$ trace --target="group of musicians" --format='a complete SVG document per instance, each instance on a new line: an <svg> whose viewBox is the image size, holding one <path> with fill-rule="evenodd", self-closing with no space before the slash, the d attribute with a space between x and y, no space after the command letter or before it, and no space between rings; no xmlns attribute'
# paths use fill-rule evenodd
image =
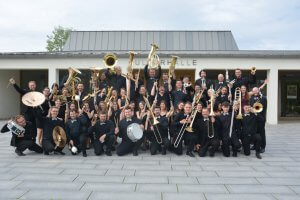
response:
<svg viewBox="0 0 300 200"><path fill-rule="evenodd" d="M23 156L26 149L47 155L54 154L64 155L64 146L57 143L65 140L63 136L53 137L54 132L66 132L65 143L73 155L81 153L86 158L88 149L93 148L96 156L103 154L110 156L114 150L119 157L130 153L137 157L139 151L150 150L151 155L170 152L180 155L186 150L186 155L194 157L196 152L201 157L208 155L213 157L216 152L221 152L226 157L232 156L236 157L240 152L248 156L253 149L257 158L261 159L261 153L265 152L266 142L265 128L267 103L266 97L260 92L267 82L260 86L255 86L256 82L255 69L251 69L249 77L243 77L241 69L235 69L235 77L229 80L228 73L218 75L215 81L207 79L205 70L200 70L199 77L193 86L188 77L176 78L174 68L163 74L159 62L156 68L151 66L151 61L144 68L144 80L139 79L140 71L135 74L124 74L119 66L113 66L97 72L91 81L91 91L86 91L85 86L80 80L78 70L69 69L69 75L59 84L53 84L51 88L45 87L42 92L46 100L41 105L33 107L27 105L24 115L18 115L11 120L25 129L21 134L12 136L11 145L16 147L15 151L19 156ZM18 86L12 77L9 81L22 96L37 89L35 81L29 81L27 89L23 89ZM10 130L7 123L0 132L6 132ZM132 124L138 124L137 128ZM141 135L136 133L143 131Z"/></svg>

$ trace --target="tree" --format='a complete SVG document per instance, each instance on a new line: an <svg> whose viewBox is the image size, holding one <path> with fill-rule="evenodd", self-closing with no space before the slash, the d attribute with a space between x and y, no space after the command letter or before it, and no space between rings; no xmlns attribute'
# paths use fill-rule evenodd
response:
<svg viewBox="0 0 300 200"><path fill-rule="evenodd" d="M47 35L47 45L46 49L50 52L57 51L62 51L63 47L66 42L68 37L69 37L70 31L74 31L73 30L72 28L65 28L61 26L57 26L59 27L55 27L51 35Z"/></svg>

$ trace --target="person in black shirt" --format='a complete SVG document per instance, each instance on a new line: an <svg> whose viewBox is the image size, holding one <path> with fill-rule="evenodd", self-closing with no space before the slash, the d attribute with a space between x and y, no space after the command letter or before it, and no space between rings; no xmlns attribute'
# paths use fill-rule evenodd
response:
<svg viewBox="0 0 300 200"><path fill-rule="evenodd" d="M101 155L104 151L103 149L104 145L106 145L106 149L105 154L108 156L112 156L111 149L112 151L112 146L114 142L114 132L115 128L112 121L108 120L105 112L100 112L99 115L99 120L95 121L92 122L92 126L88 128L89 134L93 134L94 136L94 151L97 156Z"/></svg>
<svg viewBox="0 0 300 200"><path fill-rule="evenodd" d="M99 89L102 90L103 89L107 89L109 86L109 84L106 77L105 73L101 73L99 85Z"/></svg>
<svg viewBox="0 0 300 200"><path fill-rule="evenodd" d="M182 86L182 81L178 80L176 83L176 87L175 90L172 91L172 98L174 107L178 107L176 106L180 103L178 102L184 102L184 103L188 101L189 100L191 99L189 98L187 94L183 92Z"/></svg>
<svg viewBox="0 0 300 200"><path fill-rule="evenodd" d="M71 147L75 146L78 150L78 152L82 151L83 157L87 157L86 148L86 142L87 136L85 133L81 132L81 125L80 121L77 117L77 113L75 110L71 110L70 113L70 119L66 122L65 129L66 127L67 140ZM74 154L76 153L72 152L73 155L76 155Z"/></svg>
<svg viewBox="0 0 300 200"><path fill-rule="evenodd" d="M237 124L236 120L235 113L229 112L230 105L229 102L223 102L222 107L223 113L216 117L216 121L218 126L218 130L220 137L222 141L222 148L223 154L226 158L230 156L230 146L232 146L232 150L233 152L232 156L237 158L237 152L241 147L241 145L239 141L239 134L236 130L236 124Z"/></svg>
<svg viewBox="0 0 300 200"><path fill-rule="evenodd" d="M34 151L38 153L42 153L43 151L43 149L35 143L35 139L33 136L33 131L34 127L33 127L31 122L26 121L24 116L22 115L16 115L18 116L14 117L13 121L25 129L25 133L22 135L17 135L13 133L12 134L11 142L10 145L16 147L15 151L18 156L25 156L25 154L23 152L27 149ZM4 133L10 131L8 127L6 126L9 124L5 124L2 128L0 133Z"/></svg>
<svg viewBox="0 0 300 200"><path fill-rule="evenodd" d="M224 75L222 74L218 74L218 78L216 79L218 79L216 83L215 82L214 87L215 91L217 91L222 88L225 87L227 88L227 84L224 79Z"/></svg>
<svg viewBox="0 0 300 200"><path fill-rule="evenodd" d="M63 155L66 154L62 152L63 149L59 147L56 147L56 146L53 140L53 131L56 126L61 126L59 127L64 128L64 124L63 120L58 118L57 115L58 117L59 108L58 108L54 106L50 108L50 117L44 117L40 115L37 116L39 123L38 122L39 126L38 128L42 128L43 130L43 134L42 145L44 152L45 155L50 155L48 154L54 151L55 154L59 154Z"/></svg>
<svg viewBox="0 0 300 200"><path fill-rule="evenodd" d="M152 121L150 124L147 125L150 125L150 130L152 131L149 131L146 133L151 143L150 146L150 151L151 155L155 155L160 148L161 148L162 152L162 155L166 155L166 151L168 148L170 144L170 142L168 138L168 118L160 115L160 107L158 106L154 108L154 114L159 123L160 124L154 125L153 126L153 119L150 118L148 119ZM154 135L155 133L156 135L156 136Z"/></svg>
<svg viewBox="0 0 300 200"><path fill-rule="evenodd" d="M187 146L187 150L186 155L190 156L191 157L196 157L193 153L194 146L198 137L194 132L189 132L181 128L184 126L188 127L188 125L186 125L191 123L191 116L192 106L190 102L187 102L184 106L184 113L179 113L174 117L174 121L172 125L174 130L176 134L174 135L173 136L173 145L177 139L181 129L182 129L183 133L182 139L177 142L178 146L176 148L175 144L173 150L177 155L181 155L183 151L183 146L182 148L183 141Z"/></svg>
<svg viewBox="0 0 300 200"><path fill-rule="evenodd" d="M125 118L121 120L119 124L119 128L117 128L116 132L122 140L121 144L117 147L117 154L118 156L122 156L127 154L131 152L133 152L133 155L136 156L138 155L138 149L143 141L144 139L144 137L143 137L136 142L131 141L128 137L127 134L127 129L130 124L134 123L141 124L141 121L139 120L135 117L133 117L133 111L130 107L126 107L124 110L124 112ZM144 129L144 126L142 125L139 126L143 129Z"/></svg>
<svg viewBox="0 0 300 200"><path fill-rule="evenodd" d="M218 149L220 144L219 140L219 136L217 130L216 119L213 117L209 117L209 109L207 108L203 108L202 111L202 115L203 117L198 121L198 125L200 130L200 143L201 141L199 155L201 157L205 157L207 153L208 150L209 152L209 156L214 157L215 153Z"/></svg>
<svg viewBox="0 0 300 200"><path fill-rule="evenodd" d="M114 66L115 73L110 71L109 68L105 73L105 75L108 81L109 85L116 89L119 94L121 88L126 88L126 78L125 78L121 75L122 73L121 67L117 66L115 68Z"/></svg>
<svg viewBox="0 0 300 200"><path fill-rule="evenodd" d="M146 83L146 87L147 91L151 92L150 91L152 90L154 82L158 82L160 80L161 74L161 68L160 63L156 72L156 69L148 69L148 65L149 64L145 65L144 71L144 75Z"/></svg>
<svg viewBox="0 0 300 200"><path fill-rule="evenodd" d="M257 114L258 122L257 127L257 131L261 136L262 139L261 144L261 153L265 153L266 141L265 127L266 119L267 101L266 97L262 95L257 87L254 87L252 90L253 94L250 99L250 104L253 108L253 105L257 102L261 103L263 107L263 108L262 112L258 113Z"/></svg>
<svg viewBox="0 0 300 200"><path fill-rule="evenodd" d="M261 148L261 143L262 139L261 135L257 132L258 124L258 116L257 116L249 111L251 111L251 109L250 105L245 105L244 108L244 112L243 119L241 119L241 138L244 151L244 154L247 156L251 155L250 154L250 144L253 143L255 148L257 158L260 159L262 158L260 154Z"/></svg>

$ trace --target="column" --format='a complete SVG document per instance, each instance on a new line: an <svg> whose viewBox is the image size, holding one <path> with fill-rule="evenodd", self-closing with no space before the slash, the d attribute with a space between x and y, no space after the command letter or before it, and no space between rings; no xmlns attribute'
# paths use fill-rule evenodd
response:
<svg viewBox="0 0 300 200"><path fill-rule="evenodd" d="M48 69L48 86L51 87L53 83L58 83L59 85L58 80L59 82L58 78L59 74L58 75L58 70L56 68L52 67Z"/></svg>
<svg viewBox="0 0 300 200"><path fill-rule="evenodd" d="M278 98L281 98L279 97L278 96L278 69L273 69L275 68L271 69L267 72L267 77L269 81L269 82L267 86L267 123L270 124L277 124L278 122Z"/></svg>

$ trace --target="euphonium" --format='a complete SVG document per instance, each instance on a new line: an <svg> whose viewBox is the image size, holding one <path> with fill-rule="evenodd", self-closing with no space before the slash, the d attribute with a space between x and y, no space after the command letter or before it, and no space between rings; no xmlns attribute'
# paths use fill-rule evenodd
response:
<svg viewBox="0 0 300 200"><path fill-rule="evenodd" d="M107 53L103 58L103 62L106 68L110 68L109 69L113 71L111 72L115 72L114 69L115 65L117 64L118 60L116 55L112 53Z"/></svg>
<svg viewBox="0 0 300 200"><path fill-rule="evenodd" d="M177 56L172 56L171 62L169 68L168 75L170 79L172 75L172 72L174 72L176 63L178 58L180 57Z"/></svg>
<svg viewBox="0 0 300 200"><path fill-rule="evenodd" d="M240 87L237 87L235 90L235 99L234 101L239 104L239 112L237 116L236 115L236 119L240 119L244 118L242 116L242 106L241 104L242 96Z"/></svg>
<svg viewBox="0 0 300 200"><path fill-rule="evenodd" d="M157 49L159 49L159 47L155 44L151 44L152 47L151 48L150 52L148 56L148 65L150 69L157 69L159 65L159 57L156 53Z"/></svg>
<svg viewBox="0 0 300 200"><path fill-rule="evenodd" d="M69 75L67 81L65 82L65 86L70 86L68 85L74 81L76 83L81 81L82 80L78 77L75 77L79 74L80 74L82 73L78 70L72 67L71 67L67 70L69 71Z"/></svg>

